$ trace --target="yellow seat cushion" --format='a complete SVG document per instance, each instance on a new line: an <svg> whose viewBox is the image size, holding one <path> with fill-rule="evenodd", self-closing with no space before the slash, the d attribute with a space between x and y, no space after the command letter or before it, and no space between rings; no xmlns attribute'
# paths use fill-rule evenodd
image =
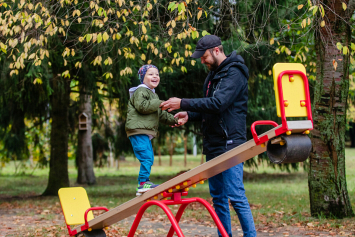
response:
<svg viewBox="0 0 355 237"><path fill-rule="evenodd" d="M307 117L307 108L304 106L303 108L300 104L301 100L306 100L305 87L303 79L300 75L293 75L295 81L290 82L288 74L284 74L282 78L282 87L284 100L287 100L289 106L285 107L285 113L286 117ZM277 113L278 116L281 117L281 114L279 98L278 85L277 81L280 73L286 70L295 70L303 72L306 76L306 70L303 64L297 63L276 63L273 68L273 74L275 94Z"/></svg>
<svg viewBox="0 0 355 237"><path fill-rule="evenodd" d="M62 208L67 225L77 225L85 223L84 217L85 211L91 207L87 194L85 189L81 187L73 187L69 188L61 188L58 192L59 197ZM94 219L92 211L89 211L87 221Z"/></svg>

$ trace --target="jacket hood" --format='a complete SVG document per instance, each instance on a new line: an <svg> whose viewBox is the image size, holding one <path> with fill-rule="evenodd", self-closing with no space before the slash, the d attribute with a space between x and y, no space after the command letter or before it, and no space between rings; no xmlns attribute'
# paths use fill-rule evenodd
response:
<svg viewBox="0 0 355 237"><path fill-rule="evenodd" d="M230 64L236 64L240 71L244 74L246 78L249 78L249 71L246 65L245 64L244 59L234 51L231 54L227 55L227 57L218 67L215 71L215 73L219 72L220 71L224 68L228 66Z"/></svg>
<svg viewBox="0 0 355 237"><path fill-rule="evenodd" d="M144 84L140 84L139 86L130 88L129 91L130 98L132 97L134 93L139 87L143 87L148 89L152 91L154 93L155 93L155 89L151 89L147 86Z"/></svg>

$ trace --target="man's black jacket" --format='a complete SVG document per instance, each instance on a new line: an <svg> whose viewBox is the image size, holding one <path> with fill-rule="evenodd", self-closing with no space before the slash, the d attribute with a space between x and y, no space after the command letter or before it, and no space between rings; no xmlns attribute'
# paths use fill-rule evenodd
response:
<svg viewBox="0 0 355 237"><path fill-rule="evenodd" d="M204 98L192 99L182 99L181 104L181 110L188 111L189 121L202 121L203 142L204 146L203 151L204 154L221 154L231 148L246 142L246 123L248 92L248 81L249 76L248 69L244 63L244 59L234 51L221 63L215 71L210 71L205 81L203 88Z"/></svg>

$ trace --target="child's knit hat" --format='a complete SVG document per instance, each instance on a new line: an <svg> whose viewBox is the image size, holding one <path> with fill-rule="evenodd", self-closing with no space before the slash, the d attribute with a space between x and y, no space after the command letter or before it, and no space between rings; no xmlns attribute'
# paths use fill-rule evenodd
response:
<svg viewBox="0 0 355 237"><path fill-rule="evenodd" d="M148 69L152 68L156 68L158 71L159 72L158 68L156 66L149 64L148 65L144 65L139 69L138 74L139 79L142 84L146 73L148 70Z"/></svg>

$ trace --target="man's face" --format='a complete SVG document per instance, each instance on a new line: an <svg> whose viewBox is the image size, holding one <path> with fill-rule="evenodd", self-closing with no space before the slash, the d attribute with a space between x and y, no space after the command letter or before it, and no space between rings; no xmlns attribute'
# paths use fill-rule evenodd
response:
<svg viewBox="0 0 355 237"><path fill-rule="evenodd" d="M206 65L210 71L216 70L218 66L218 62L217 59L214 54L214 52L212 53L211 54L210 49L207 49L204 54L201 58L201 63Z"/></svg>

